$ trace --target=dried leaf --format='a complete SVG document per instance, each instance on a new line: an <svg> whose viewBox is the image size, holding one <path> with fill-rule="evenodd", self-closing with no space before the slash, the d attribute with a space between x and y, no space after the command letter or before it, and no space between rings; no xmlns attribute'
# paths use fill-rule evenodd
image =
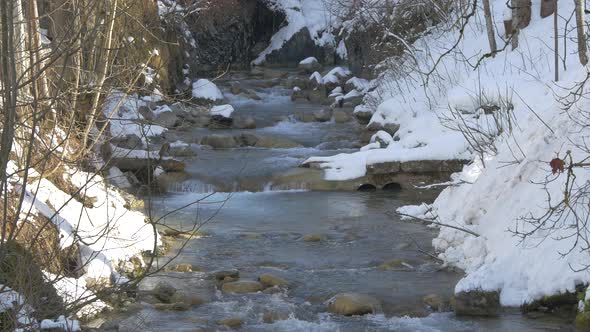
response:
<svg viewBox="0 0 590 332"><path fill-rule="evenodd" d="M556 159L551 160L550 165L553 174L555 174L558 172L562 173L565 169L565 162L562 160L558 158L554 158Z"/></svg>

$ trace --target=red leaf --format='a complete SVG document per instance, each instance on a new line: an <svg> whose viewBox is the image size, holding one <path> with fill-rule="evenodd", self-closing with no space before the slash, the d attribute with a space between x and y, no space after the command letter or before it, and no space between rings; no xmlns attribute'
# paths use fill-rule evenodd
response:
<svg viewBox="0 0 590 332"><path fill-rule="evenodd" d="M551 160L550 165L553 174L555 174L558 172L562 173L563 171L564 173L565 166L565 162L562 160L558 158L554 158L556 159Z"/></svg>

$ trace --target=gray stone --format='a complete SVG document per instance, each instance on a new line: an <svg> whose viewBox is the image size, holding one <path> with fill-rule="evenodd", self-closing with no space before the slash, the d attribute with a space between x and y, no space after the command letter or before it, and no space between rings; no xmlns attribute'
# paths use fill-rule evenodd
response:
<svg viewBox="0 0 590 332"><path fill-rule="evenodd" d="M375 298L365 294L351 293L343 293L335 296L328 301L328 311L332 313L347 316L362 315L376 313L380 307L380 302Z"/></svg>
<svg viewBox="0 0 590 332"><path fill-rule="evenodd" d="M372 112L367 110L368 111L358 111L354 112L354 116L360 124L365 124L363 125L369 124L370 121L373 115L373 113Z"/></svg>
<svg viewBox="0 0 590 332"><path fill-rule="evenodd" d="M204 137L201 141L201 145L207 145L212 147L216 149L226 149L233 148L237 147L237 143L233 136L216 134L212 134L214 135L209 135Z"/></svg>
<svg viewBox="0 0 590 332"><path fill-rule="evenodd" d="M382 162L384 163L369 164L367 167L368 174L372 175L383 174L388 174L397 173L401 171L401 163L399 162Z"/></svg>
<svg viewBox="0 0 590 332"><path fill-rule="evenodd" d="M240 277L240 274L238 270L224 270L220 271L217 271L213 273L214 278L218 281L222 281L223 280L227 277L233 278L237 278L236 279Z"/></svg>
<svg viewBox="0 0 590 332"><path fill-rule="evenodd" d="M284 287L288 286L289 283L285 279L275 276L271 274L266 273L261 275L260 274L259 281L266 287L280 286Z"/></svg>
<svg viewBox="0 0 590 332"><path fill-rule="evenodd" d="M501 311L499 292L470 291L468 292L461 292L455 295L451 300L451 305L456 315L463 316L498 316Z"/></svg>
<svg viewBox="0 0 590 332"><path fill-rule="evenodd" d="M326 122L331 120L332 116L332 110L330 109L320 109L322 110L315 111L313 114L314 117L316 121L321 122Z"/></svg>
<svg viewBox="0 0 590 332"><path fill-rule="evenodd" d="M173 297L176 292L176 289L170 285L165 283L158 283L152 292L152 293L155 297L156 298L163 303L172 303Z"/></svg>
<svg viewBox="0 0 590 332"><path fill-rule="evenodd" d="M235 141L239 142L240 146L255 147L259 139L257 135L249 133L244 133L240 135L235 137Z"/></svg>
<svg viewBox="0 0 590 332"><path fill-rule="evenodd" d="M255 293L264 290L264 286L260 282L254 281L235 281L231 282L225 283L222 286L222 291L226 293L242 294L251 293Z"/></svg>
<svg viewBox="0 0 590 332"><path fill-rule="evenodd" d="M130 134L130 135L119 137L114 137L111 139L111 143L119 147L132 150L139 149L143 147L143 143L142 139L138 136L134 134Z"/></svg>
<svg viewBox="0 0 590 332"><path fill-rule="evenodd" d="M179 123L179 120L177 116L172 112L164 112L157 115L154 120L154 123L166 128L172 128L176 127Z"/></svg>
<svg viewBox="0 0 590 332"><path fill-rule="evenodd" d="M237 117L236 119L235 117L233 124L235 128L242 129L254 129L257 127L256 122L253 117Z"/></svg>
<svg viewBox="0 0 590 332"><path fill-rule="evenodd" d="M341 110L335 110L333 113L333 117L336 123L345 123L349 122L352 118L351 114L348 112Z"/></svg>
<svg viewBox="0 0 590 332"><path fill-rule="evenodd" d="M297 148L302 147L302 145L286 138L280 137L271 137L265 136L263 137L259 137L258 141L257 141L255 146L261 148L269 148L286 149Z"/></svg>

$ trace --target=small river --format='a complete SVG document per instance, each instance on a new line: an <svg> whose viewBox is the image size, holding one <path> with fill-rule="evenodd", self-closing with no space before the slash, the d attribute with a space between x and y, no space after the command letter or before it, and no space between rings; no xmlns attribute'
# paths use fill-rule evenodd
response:
<svg viewBox="0 0 590 332"><path fill-rule="evenodd" d="M196 138L214 133L234 135L243 132L288 139L300 143L301 147L286 149L240 148L224 150L197 149L198 157L187 161L188 178L170 186L168 194L154 200L155 212L161 215L197 201L208 195L206 199L169 216L165 222L176 229L190 230L198 226L202 236L184 243L179 240L168 255L179 255L175 262L192 264L198 272L165 272L144 281L140 288L146 290L161 282L166 282L183 292L204 299L206 303L181 312L156 310L149 304L142 305L118 324L121 331L207 331L230 330L217 322L230 317L243 320L242 331L559 331L571 329L568 325L548 318L528 319L516 311L491 319L456 318L452 313L432 313L422 302L423 297L432 294L449 298L462 274L442 267L438 261L425 254L434 252L431 243L438 230L419 224L404 222L391 213L398 207L434 198L415 192L355 192L307 191L304 177L299 183L286 186L276 183L276 174L290 170L312 155L329 155L357 150L362 129L354 120L348 123L299 122L294 114L315 112L323 106L306 102L291 102L289 90L272 84L272 80L239 75L241 84L256 91L263 100L255 101L226 93L229 102L236 108L236 115L253 117L257 123L257 130L221 130L195 129L182 134ZM221 292L211 277L213 271L239 269L241 279L256 280L262 273L270 273L289 281L289 287L273 294L260 293L234 295ZM368 294L380 300L382 306L378 313L359 317L343 317L327 313L325 302L341 291ZM402 266L383 268L383 262L404 261ZM322 239L316 242L305 241L308 234Z"/></svg>

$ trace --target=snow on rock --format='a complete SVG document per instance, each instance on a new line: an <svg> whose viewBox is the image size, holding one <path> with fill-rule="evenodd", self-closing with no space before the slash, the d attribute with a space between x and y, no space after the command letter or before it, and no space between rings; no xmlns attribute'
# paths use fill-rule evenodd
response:
<svg viewBox="0 0 590 332"><path fill-rule="evenodd" d="M219 116L227 118L231 118L231 116L234 111L234 107L231 105L222 105L218 106L214 106L210 111L211 116Z"/></svg>
<svg viewBox="0 0 590 332"><path fill-rule="evenodd" d="M283 12L286 17L287 24L281 28L278 32L273 35L268 46L252 63L255 65L260 65L264 63L267 55L271 54L273 51L278 50L296 34L305 28L307 28L312 39L319 46L331 45L336 49L336 42L335 37L330 31L341 24L338 13L338 5L334 3L328 6L323 1L313 0L268 0L271 9Z"/></svg>
<svg viewBox="0 0 590 332"><path fill-rule="evenodd" d="M348 69L341 67L336 67L331 70L322 78L321 83L324 84L329 83L333 83L337 84L341 82L341 80L351 76L352 73Z"/></svg>
<svg viewBox="0 0 590 332"><path fill-rule="evenodd" d="M320 63L319 62L315 57L309 57L303 60L298 64L302 65L308 65L316 63Z"/></svg>
<svg viewBox="0 0 590 332"><path fill-rule="evenodd" d="M41 322L40 326L41 330L46 330L57 329L65 331L74 332L81 331L80 324L77 320L72 320L68 319L63 316L59 316L57 320L52 320L46 319Z"/></svg>
<svg viewBox="0 0 590 332"><path fill-rule="evenodd" d="M358 91L366 93L370 85L369 81L368 80L356 77L353 77L346 82L346 85L350 85L351 86Z"/></svg>
<svg viewBox="0 0 590 332"><path fill-rule="evenodd" d="M192 95L194 98L207 100L215 102L216 101L223 100L224 98L222 91L212 82L206 79L200 79L192 83Z"/></svg>
<svg viewBox="0 0 590 332"><path fill-rule="evenodd" d="M103 109L103 113L106 118L110 119L110 131L112 137L124 137L130 135L136 135L141 138L147 144L146 136L157 136L163 133L166 129L156 125L147 124L142 120L146 120L139 111L139 107L148 107L148 101L141 99L136 95L127 95L119 91L115 91L107 97Z"/></svg>
<svg viewBox="0 0 590 332"><path fill-rule="evenodd" d="M579 64L577 56L567 57L567 68L557 84L553 82L553 50L549 48L554 21L533 15L531 25L519 32L520 47L513 51L504 51L484 61L476 71L462 59L475 59L488 51L484 28L473 20L465 30L465 35L456 52L462 58L445 57L438 68L454 69L438 71L442 80L429 84L439 90L431 93L429 103L435 103L434 111L444 115L449 107L464 111L468 120L470 112L485 117L478 109L481 90L485 100L498 101L499 97L509 98L512 106L510 112L516 127L510 135L505 132L495 139L496 151L487 153L453 178L459 185L448 187L431 206L424 208L405 208L398 211L425 217L436 217L438 222L453 225L478 233L479 237L448 227L441 227L439 236L432 242L446 263L462 268L467 274L456 286L455 292L479 289L490 291L500 290L501 305L517 306L544 296L566 291L575 292L576 284L590 283L590 274L586 271L575 271L590 265L590 257L571 234L576 225L573 212L565 215L558 221L559 229L538 231L524 240L513 232L531 232L534 226L526 222L526 218L542 216L548 211L549 204L556 205L562 199L566 174L552 174L549 160L570 150L574 160L583 160L588 154L578 148L590 134L590 130L577 124L555 99L586 78L586 69ZM418 90L403 97L394 94L381 105L374 116L374 121L395 121L401 124L401 140L386 150L396 154L404 150L399 146L421 141L427 145L421 148L430 156L439 148L446 148L449 156L462 151L460 140L451 132L444 131L433 112L427 111L427 101ZM458 31L421 38L415 46L428 45L429 49L442 52L457 39ZM590 170L580 168L575 170L574 188L590 181ZM494 0L491 5L498 21L506 9L504 0ZM574 2L559 2L559 13L573 13ZM565 38L567 49L578 49L571 30L572 38ZM589 108L588 101L582 97L575 106L581 110ZM587 215L587 208L575 207L576 214ZM331 164L342 163L345 157L333 157ZM344 165L351 174L359 167L355 165ZM366 151L354 160L368 159ZM539 4L534 2L533 13L537 13ZM430 133L419 130L422 126L429 129ZM546 190L540 184L548 181ZM436 141L447 141L442 146ZM418 121L424 125L415 126Z"/></svg>

